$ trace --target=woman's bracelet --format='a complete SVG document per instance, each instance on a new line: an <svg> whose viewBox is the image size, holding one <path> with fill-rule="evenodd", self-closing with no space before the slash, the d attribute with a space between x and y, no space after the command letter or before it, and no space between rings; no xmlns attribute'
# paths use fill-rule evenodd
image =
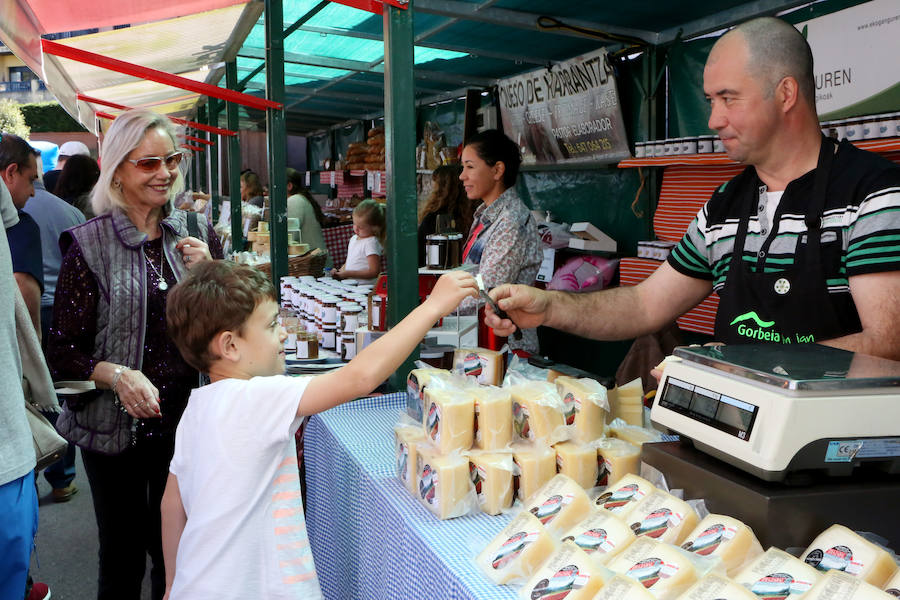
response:
<svg viewBox="0 0 900 600"><path fill-rule="evenodd" d="M129 370L129 368L125 366L120 365L115 368L111 386L111 390L112 390L116 398L118 399L117 385L121 376L125 371Z"/></svg>

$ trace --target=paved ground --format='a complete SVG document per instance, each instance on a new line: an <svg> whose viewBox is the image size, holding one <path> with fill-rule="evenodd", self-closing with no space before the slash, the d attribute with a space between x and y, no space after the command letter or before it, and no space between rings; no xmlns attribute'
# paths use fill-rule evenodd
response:
<svg viewBox="0 0 900 600"><path fill-rule="evenodd" d="M80 491L67 503L53 503L50 497L51 488L42 475L38 475L38 491L40 502L40 518L35 554L32 560L32 577L49 585L52 593L52 600L94 600L97 593L97 555L98 545L96 524L89 486L81 461L81 455L79 449L75 482ZM150 600L149 577L145 577L141 600Z"/></svg>

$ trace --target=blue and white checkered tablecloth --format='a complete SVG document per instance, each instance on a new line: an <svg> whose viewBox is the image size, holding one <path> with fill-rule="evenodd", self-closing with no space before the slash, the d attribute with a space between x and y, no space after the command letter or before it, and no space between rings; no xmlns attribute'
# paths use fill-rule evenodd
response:
<svg viewBox="0 0 900 600"><path fill-rule="evenodd" d="M508 516L490 516L480 513L443 521L437 519L407 492L395 475L393 426L405 404L405 393L398 393L380 397L361 399L312 417L304 435L307 485L306 520L319 580L327 600L397 600L446 599L499 600L516 598L516 589L494 585L481 574L474 562L475 555L510 521Z"/></svg>

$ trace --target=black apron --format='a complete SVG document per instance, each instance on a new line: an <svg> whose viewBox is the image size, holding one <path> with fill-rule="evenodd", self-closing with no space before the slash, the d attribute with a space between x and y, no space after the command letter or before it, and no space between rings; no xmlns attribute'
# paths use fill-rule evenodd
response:
<svg viewBox="0 0 900 600"><path fill-rule="evenodd" d="M821 229L828 179L835 153L833 143L823 136L814 179L813 191L805 218L807 229L805 245L798 237L793 266L787 270L770 273L764 273L765 256L777 233L783 203L779 204L773 219L773 230L758 252L757 272L753 272L742 258L750 217L760 199L758 186L751 186L748 196L747 217L740 220L734 242L734 248L723 288L719 293L720 301L715 323L715 339L727 344L750 343L806 343L822 341L861 331L861 323L852 301L836 309L827 288L827 276L822 264L821 247Z"/></svg>

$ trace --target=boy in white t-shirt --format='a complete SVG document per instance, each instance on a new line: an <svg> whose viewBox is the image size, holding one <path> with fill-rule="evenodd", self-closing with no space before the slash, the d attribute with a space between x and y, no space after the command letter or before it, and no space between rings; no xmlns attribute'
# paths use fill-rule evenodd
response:
<svg viewBox="0 0 900 600"><path fill-rule="evenodd" d="M426 301L344 367L324 375L302 378L285 376L284 331L277 323L278 307L271 282L259 270L225 261L211 261L195 266L190 275L170 291L167 302L168 331L187 362L210 376L211 383L193 391L177 429L175 451L162 504L162 536L166 570L166 598L171 599L312 599L321 597L305 526L294 438L304 416L314 414L371 392L401 364L435 322L455 308L463 298L477 293L473 277L458 271L443 275Z"/></svg>

